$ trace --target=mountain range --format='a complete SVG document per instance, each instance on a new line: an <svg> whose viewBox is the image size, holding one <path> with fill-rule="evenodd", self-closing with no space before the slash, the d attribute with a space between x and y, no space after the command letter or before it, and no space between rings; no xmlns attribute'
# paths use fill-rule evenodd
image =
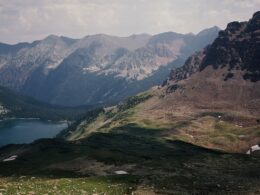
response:
<svg viewBox="0 0 260 195"><path fill-rule="evenodd" d="M260 12L256 12L248 22L233 22L228 24L226 29L220 32L212 44L190 56L182 66L172 69L162 84L124 100L116 105L88 112L85 117L62 132L54 139L42 139L30 144L12 145L0 148L0 183L3 192L10 194L17 194L21 192L27 194L152 194L251 194L258 195L260 191L259 153L260 133L260 81L259 77L260 21ZM85 55L76 56L78 60L85 59ZM69 66L71 61L67 61L65 66Z"/></svg>
<svg viewBox="0 0 260 195"><path fill-rule="evenodd" d="M136 96L131 97L114 107L107 108L94 119L84 121L65 136L69 140L79 140L84 138L93 132L112 132L136 134L145 136L156 135L161 138L169 140L180 140L205 147L223 150L231 152L246 152L251 146L260 143L259 133L260 127L260 84L259 80L260 66L259 56L260 50L260 12L258 12L247 22L233 22L228 24L226 29L219 32L219 35L211 45L189 57L182 67L173 69L168 77L161 86L153 88ZM147 129L154 129L150 133Z"/></svg>
<svg viewBox="0 0 260 195"><path fill-rule="evenodd" d="M133 35L128 37L119 37L102 34L87 36L81 39L73 39L61 36L50 35L44 39L30 43L21 43L14 45L0 44L0 85L4 86L26 95L48 103L71 106L112 102L116 102L130 95L134 95L151 87L160 84L169 73L170 70L181 65L187 57L196 51L200 50L212 42L217 36L220 29L217 26L204 30L196 35L192 34L182 34L171 32L162 33L153 36L146 34Z"/></svg>

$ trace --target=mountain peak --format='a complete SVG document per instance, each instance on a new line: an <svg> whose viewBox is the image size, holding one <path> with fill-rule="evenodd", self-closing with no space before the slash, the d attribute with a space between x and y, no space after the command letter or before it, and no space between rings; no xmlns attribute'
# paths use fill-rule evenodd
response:
<svg viewBox="0 0 260 195"><path fill-rule="evenodd" d="M207 28L201 31L196 35L199 36L203 36L207 34L212 33L219 32L221 29L217 26L212 26L214 27Z"/></svg>
<svg viewBox="0 0 260 195"><path fill-rule="evenodd" d="M47 44L52 44L50 45L55 44L60 40L60 37L56 35L51 34L49 35L42 40L41 39L40 43Z"/></svg>
<svg viewBox="0 0 260 195"><path fill-rule="evenodd" d="M258 18L259 20L260 16L260 11L258 11L253 14L253 19L254 19Z"/></svg>
<svg viewBox="0 0 260 195"><path fill-rule="evenodd" d="M254 14L254 17L247 22L232 22L227 25L227 28L219 33L219 37L213 42L212 47L210 47L204 60L201 66L202 71L206 66L211 65L215 68L228 66L229 69L241 69L246 71L245 78L249 79L252 81L256 81L260 79L260 69L259 65L260 63L259 59L260 47L260 33L259 35L260 27L260 19L259 14Z"/></svg>
<svg viewBox="0 0 260 195"><path fill-rule="evenodd" d="M220 31L218 36L211 46L208 46L204 51L196 53L187 60L184 66L172 71L169 77L168 81L177 81L185 79L189 77L196 72L203 71L206 67L211 66L215 69L221 69L226 67L228 72L226 74L231 76L231 71L239 70L243 71L243 78L250 81L257 82L260 78L260 62L259 58L260 48L260 12L256 12L253 16L248 22L241 22L235 21L228 24L226 30ZM203 32L198 34L203 34L208 31L207 29ZM218 29L218 27L214 27L210 29Z"/></svg>
<svg viewBox="0 0 260 195"><path fill-rule="evenodd" d="M76 42L77 41L79 40L77 39L75 39L63 36L53 35L55 34L51 34L49 35L40 42L47 44L45 43L50 44L57 44L57 43L61 44L65 46L70 46Z"/></svg>
<svg viewBox="0 0 260 195"><path fill-rule="evenodd" d="M45 39L44 37L44 40L55 40L61 38L59 36L52 34L48 35Z"/></svg>
<svg viewBox="0 0 260 195"><path fill-rule="evenodd" d="M146 33L143 33L139 34L133 34L129 36L134 39L139 38L150 38L151 36L151 35Z"/></svg>

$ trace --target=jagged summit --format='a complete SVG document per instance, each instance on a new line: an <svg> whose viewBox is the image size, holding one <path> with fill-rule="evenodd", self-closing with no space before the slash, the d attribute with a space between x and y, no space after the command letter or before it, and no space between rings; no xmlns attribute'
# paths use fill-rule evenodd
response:
<svg viewBox="0 0 260 195"><path fill-rule="evenodd" d="M52 34L49 35L45 38L43 39L46 40L48 39L55 40L60 38L60 36Z"/></svg>
<svg viewBox="0 0 260 195"><path fill-rule="evenodd" d="M231 76L233 70L239 70L243 71L243 78L255 82L260 80L260 56L259 58L260 50L260 12L256 12L253 17L247 22L239 22L235 21L228 24L226 29L219 32L219 35L216 39L212 44L212 45L206 48L202 51L195 54L188 59L183 67L177 69L172 71L168 79L178 81L187 78L193 74L199 71L203 71L207 67L212 65L214 69L223 68L227 67L227 73L226 74Z"/></svg>
<svg viewBox="0 0 260 195"><path fill-rule="evenodd" d="M197 36L202 36L209 33L210 32L215 32L213 31L218 32L222 29L217 26L213 26L213 27L205 29L197 33Z"/></svg>

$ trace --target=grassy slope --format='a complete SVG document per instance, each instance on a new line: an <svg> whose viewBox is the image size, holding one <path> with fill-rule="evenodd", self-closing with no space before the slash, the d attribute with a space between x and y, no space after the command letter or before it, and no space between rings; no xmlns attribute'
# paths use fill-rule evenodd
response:
<svg viewBox="0 0 260 195"><path fill-rule="evenodd" d="M89 122L84 121L65 136L69 141L78 140L87 137L93 132L127 132L128 134L141 135L146 131L146 136L149 135L158 137L162 139L181 140L205 147L233 152L245 152L250 146L260 142L260 128L259 119L254 116L248 114L230 111L203 109L193 111L188 108L178 108L157 109L164 100L162 93L158 90L147 92L131 98L120 105L106 110L105 112L101 112ZM130 102L134 100L137 102Z"/></svg>
<svg viewBox="0 0 260 195"><path fill-rule="evenodd" d="M15 154L20 155L16 161L8 163L0 162L0 188L8 194L24 192L26 194L33 192L37 194L51 193L78 194L144 194L260 194L259 156L248 156L244 154L232 154L203 148L177 140L182 140L211 148L240 152L244 150L250 145L258 141L259 135L259 128L258 119L251 115L227 110L212 110L208 109L192 110L188 107L169 107L169 104L163 105L168 95L159 90L152 90L131 98L117 106L92 112L81 123L74 126L67 132L63 132L60 136L66 138L69 142L57 140L44 140L38 141L31 145L16 145L0 149L0 160ZM124 170L131 174L123 176L116 176L113 172L117 170Z"/></svg>

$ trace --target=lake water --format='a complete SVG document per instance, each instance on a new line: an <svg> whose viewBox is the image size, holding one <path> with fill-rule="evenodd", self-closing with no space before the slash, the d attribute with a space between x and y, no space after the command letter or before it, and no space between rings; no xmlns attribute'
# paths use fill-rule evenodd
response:
<svg viewBox="0 0 260 195"><path fill-rule="evenodd" d="M30 143L37 139L44 138L52 138L56 136L59 132L67 127L67 123L42 121L35 119L12 119L8 120L0 121L0 146L3 146L9 144L15 144Z"/></svg>

